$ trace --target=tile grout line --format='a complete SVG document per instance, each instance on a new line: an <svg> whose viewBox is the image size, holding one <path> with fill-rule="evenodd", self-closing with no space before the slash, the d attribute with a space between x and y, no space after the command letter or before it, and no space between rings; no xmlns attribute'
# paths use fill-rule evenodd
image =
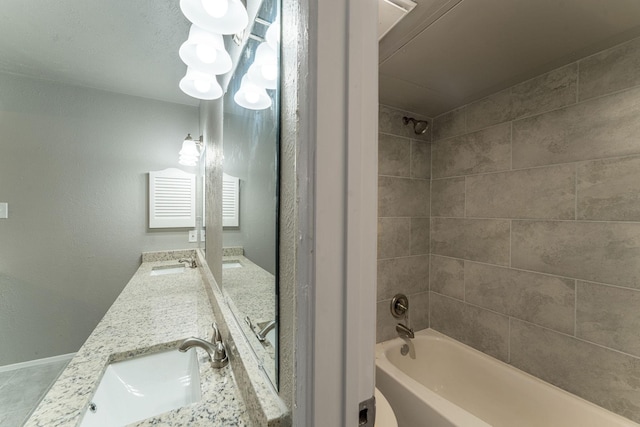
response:
<svg viewBox="0 0 640 427"><path fill-rule="evenodd" d="M573 335L577 338L577 317L578 297L578 288L577 279L574 279L574 331Z"/></svg>

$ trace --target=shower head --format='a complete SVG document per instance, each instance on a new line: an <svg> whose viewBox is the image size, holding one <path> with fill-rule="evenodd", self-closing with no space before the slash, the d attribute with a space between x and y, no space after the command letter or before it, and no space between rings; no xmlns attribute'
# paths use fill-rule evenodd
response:
<svg viewBox="0 0 640 427"><path fill-rule="evenodd" d="M424 134L428 128L429 124L427 121L421 120L417 120L414 118L407 117L405 116L402 120L405 125L409 124L410 122L413 123L414 133L418 135Z"/></svg>

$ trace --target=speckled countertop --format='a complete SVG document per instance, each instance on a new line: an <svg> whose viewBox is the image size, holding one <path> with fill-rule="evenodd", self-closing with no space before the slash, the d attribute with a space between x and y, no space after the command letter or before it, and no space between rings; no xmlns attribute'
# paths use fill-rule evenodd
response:
<svg viewBox="0 0 640 427"><path fill-rule="evenodd" d="M150 275L152 267L175 264L176 260L150 261L155 258L146 258L144 262L90 336L46 395L27 422L25 426L59 427L63 426L74 427L79 424L107 365L112 362L167 349L176 348L183 339L194 336L209 340L211 336L212 311L199 269L185 269L184 273L154 276ZM202 400L198 402L134 424L138 426L251 426L245 405L240 396L230 366L220 369L212 369L203 350L199 349Z"/></svg>
<svg viewBox="0 0 640 427"><path fill-rule="evenodd" d="M275 349L267 340L260 342L256 337L254 332L260 329L260 324L274 320L276 315L275 286L275 277L242 255L225 255L223 259L223 266L222 273L223 291L229 298L229 303L242 320L241 325L245 333L264 369L273 381L276 377L275 368ZM248 316L254 326L253 332L244 319ZM228 268L224 266L239 263L242 267Z"/></svg>

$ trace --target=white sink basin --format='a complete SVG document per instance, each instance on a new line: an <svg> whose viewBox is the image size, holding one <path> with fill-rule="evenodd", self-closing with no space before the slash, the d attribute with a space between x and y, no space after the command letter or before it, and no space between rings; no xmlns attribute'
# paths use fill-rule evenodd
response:
<svg viewBox="0 0 640 427"><path fill-rule="evenodd" d="M79 427L122 426L197 402L201 399L199 370L196 352L194 347L185 353L174 350L144 356L110 364L107 368Z"/></svg>
<svg viewBox="0 0 640 427"><path fill-rule="evenodd" d="M153 276L161 275L174 274L182 273L186 270L183 264L172 264L174 265L159 266L153 267L150 275Z"/></svg>

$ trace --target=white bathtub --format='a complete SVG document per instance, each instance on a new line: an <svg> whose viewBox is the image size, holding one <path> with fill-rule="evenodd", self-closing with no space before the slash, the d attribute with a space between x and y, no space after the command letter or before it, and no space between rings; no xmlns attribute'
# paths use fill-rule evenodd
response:
<svg viewBox="0 0 640 427"><path fill-rule="evenodd" d="M574 427L603 427L640 426L634 422L610 412L447 337L431 329L416 332L416 338L412 340L415 352L401 356L401 348L405 341L398 338L376 345L376 385L389 401L395 413L399 427Z"/></svg>

